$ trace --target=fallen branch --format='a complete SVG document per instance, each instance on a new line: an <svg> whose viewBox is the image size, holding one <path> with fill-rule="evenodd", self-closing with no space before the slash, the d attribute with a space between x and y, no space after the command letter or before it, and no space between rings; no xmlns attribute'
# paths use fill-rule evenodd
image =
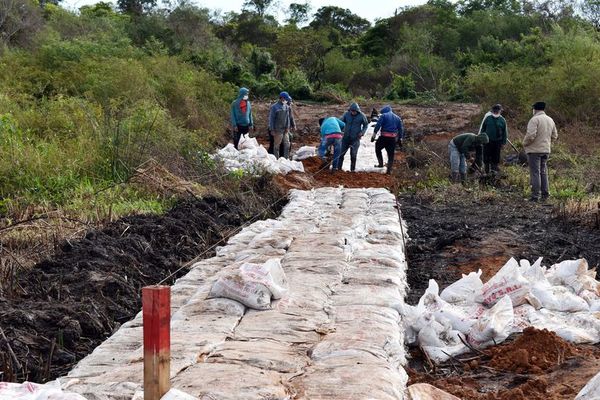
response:
<svg viewBox="0 0 600 400"><path fill-rule="evenodd" d="M18 371L22 370L22 367L17 358L6 336L2 327L0 327L0 334L5 342L9 352L10 353L12 357L16 367Z"/></svg>

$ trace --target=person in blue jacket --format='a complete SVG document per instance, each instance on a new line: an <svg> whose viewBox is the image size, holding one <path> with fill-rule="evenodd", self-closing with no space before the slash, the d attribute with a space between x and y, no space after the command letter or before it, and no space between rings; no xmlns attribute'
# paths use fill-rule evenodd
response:
<svg viewBox="0 0 600 400"><path fill-rule="evenodd" d="M270 109L268 129L269 134L273 136L273 153L276 158L283 157L288 159L290 146L290 130L294 130L296 127L291 106L292 98L286 91L280 93L279 97L279 101L272 105ZM280 151L280 147L283 143L283 155Z"/></svg>
<svg viewBox="0 0 600 400"><path fill-rule="evenodd" d="M334 117L329 117L327 118L321 118L319 121L321 137L321 143L319 149L319 157L326 163L325 154L328 147L333 145L334 149L334 153L332 165L332 171L341 170L341 165L339 161L341 150L341 141L343 136L342 132L345 126L344 122L338 118Z"/></svg>
<svg viewBox="0 0 600 400"><path fill-rule="evenodd" d="M251 105L249 98L249 90L244 87L239 89L238 97L231 103L231 122L233 133L233 138L234 146L237 150L242 135L248 134L250 127L254 129Z"/></svg>
<svg viewBox="0 0 600 400"><path fill-rule="evenodd" d="M383 168L383 159L382 150L385 149L388 156L387 169L386 173L390 175L393 167L394 156L396 144L398 140L403 139L404 135L404 129L402 119L392 111L391 106L387 105L381 109L379 118L375 127L371 142L375 142L377 133L381 131L380 135L376 142L375 150L378 163L375 167L378 168Z"/></svg>
<svg viewBox="0 0 600 400"><path fill-rule="evenodd" d="M352 103L347 112L343 115L341 119L345 124L341 147L341 153L339 163L340 171L343 165L346 152L350 149L351 163L351 171L354 172L356 167L356 162L358 150L360 146L360 141L367 129L369 124L366 115L360 111L360 106L356 103Z"/></svg>

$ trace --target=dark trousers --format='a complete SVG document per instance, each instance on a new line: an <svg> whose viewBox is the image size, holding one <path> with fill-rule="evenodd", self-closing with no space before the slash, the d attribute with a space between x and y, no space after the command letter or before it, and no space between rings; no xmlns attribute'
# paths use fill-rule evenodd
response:
<svg viewBox="0 0 600 400"><path fill-rule="evenodd" d="M484 146L484 160L486 173L490 173L490 170L494 171L498 171L498 165L500 164L500 160L501 150L503 145L502 141L491 141Z"/></svg>
<svg viewBox="0 0 600 400"><path fill-rule="evenodd" d="M385 149L388 157L387 168L387 172L391 173L393 165L394 159L394 155L396 144L396 137L388 137L380 136L377 140L375 144L375 149L376 155L378 162L378 164L381 168L383 165L383 157L382 150Z"/></svg>
<svg viewBox="0 0 600 400"><path fill-rule="evenodd" d="M549 186L547 170L547 163L549 155L548 153L527 153L530 173L531 195L532 199L539 199L541 191L541 197L546 198L549 196Z"/></svg>
<svg viewBox="0 0 600 400"><path fill-rule="evenodd" d="M350 149L351 163L351 171L355 171L357 155L360 144L360 138L351 139L343 138L341 148L341 153L339 161L339 169L341 170L342 166L344 162L344 157L347 151Z"/></svg>
<svg viewBox="0 0 600 400"><path fill-rule="evenodd" d="M237 125L237 131L233 133L233 143L235 148L238 149L238 146L242 135L248 134L249 130L249 126L247 126Z"/></svg>

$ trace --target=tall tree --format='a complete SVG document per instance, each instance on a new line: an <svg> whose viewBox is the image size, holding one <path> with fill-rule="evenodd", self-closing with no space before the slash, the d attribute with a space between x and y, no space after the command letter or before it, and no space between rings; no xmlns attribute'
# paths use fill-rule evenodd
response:
<svg viewBox="0 0 600 400"><path fill-rule="evenodd" d="M260 17L264 17L269 9L275 4L276 0L244 0L243 9L248 10L255 11Z"/></svg>
<svg viewBox="0 0 600 400"><path fill-rule="evenodd" d="M157 5L157 0L117 0L117 6L120 11L127 14L138 16L140 16L154 9Z"/></svg>
<svg viewBox="0 0 600 400"><path fill-rule="evenodd" d="M286 20L287 23L299 25L309 20L309 14L312 8L309 3L291 3L287 12L288 16Z"/></svg>
<svg viewBox="0 0 600 400"><path fill-rule="evenodd" d="M336 29L342 33L347 35L356 36L367 30L370 26L370 22L367 20L351 12L351 10L335 6L325 6L318 9L310 26L317 29L331 27Z"/></svg>

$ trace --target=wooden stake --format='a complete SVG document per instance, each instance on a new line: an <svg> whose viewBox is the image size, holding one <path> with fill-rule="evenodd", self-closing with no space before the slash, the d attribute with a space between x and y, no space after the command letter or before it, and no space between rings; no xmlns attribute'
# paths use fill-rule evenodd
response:
<svg viewBox="0 0 600 400"><path fill-rule="evenodd" d="M170 286L149 286L142 288L143 322L144 360L144 400L160 400L163 395L169 391L170 387Z"/></svg>

